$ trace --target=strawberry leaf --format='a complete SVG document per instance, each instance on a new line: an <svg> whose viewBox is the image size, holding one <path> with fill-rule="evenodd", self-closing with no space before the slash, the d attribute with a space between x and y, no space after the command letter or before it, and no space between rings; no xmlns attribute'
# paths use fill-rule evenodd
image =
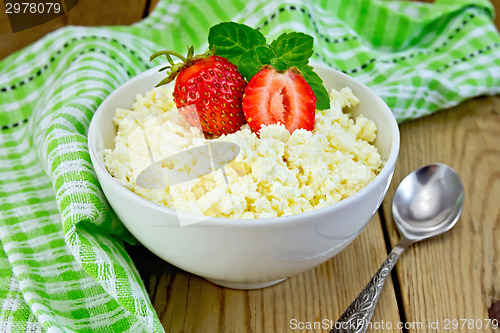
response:
<svg viewBox="0 0 500 333"><path fill-rule="evenodd" d="M289 68L293 66L300 67L308 64L308 59L313 55L313 37L299 32L293 32L282 34L270 44L270 48L273 50L277 57L279 59L287 63Z"/></svg>
<svg viewBox="0 0 500 333"><path fill-rule="evenodd" d="M222 22L210 28L208 39L210 49L215 48L216 50L216 54L227 59L234 64L238 65L242 56L249 51L253 50L258 46L266 46L266 39L262 33L248 26L234 22Z"/></svg>
<svg viewBox="0 0 500 333"><path fill-rule="evenodd" d="M323 84L322 79L313 70L313 66L307 65L300 68L299 69L307 82L313 90L316 96L316 108L320 110L325 110L330 108L330 99L327 91Z"/></svg>

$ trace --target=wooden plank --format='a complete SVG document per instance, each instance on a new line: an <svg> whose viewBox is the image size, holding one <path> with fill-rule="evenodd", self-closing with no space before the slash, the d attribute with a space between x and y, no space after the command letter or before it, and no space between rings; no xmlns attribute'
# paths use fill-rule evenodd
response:
<svg viewBox="0 0 500 333"><path fill-rule="evenodd" d="M138 21L142 19L147 0L117 0L95 1L84 1L82 0L72 9L64 15L53 20L32 28L13 33L10 26L7 15L3 9L0 12L0 59L4 58L8 55L37 40L44 36L48 33L55 30L68 25L96 26L97 25L127 25Z"/></svg>
<svg viewBox="0 0 500 333"><path fill-rule="evenodd" d="M493 5L495 9L496 13L495 17L494 18L494 22L497 29L498 31L500 28L500 17L499 13L500 7L500 0L490 0L490 1Z"/></svg>
<svg viewBox="0 0 500 333"><path fill-rule="evenodd" d="M479 320L488 318L488 309L494 301L500 300L500 215L498 206L500 199L500 97L483 97L468 101L456 107L419 120L401 124L401 149L393 181L383 205L383 211L387 219L387 227L392 245L396 244L399 237L392 221L390 201L399 182L410 172L416 168L432 162L441 162L452 166L462 178L466 195L465 205L462 216L455 228L445 235L414 245L403 255L396 267L407 321L439 321L440 328L437 332L443 332L444 320L461 319ZM461 327L456 332L494 332L489 330L475 328ZM418 330L418 333L437 331L431 330Z"/></svg>
<svg viewBox="0 0 500 333"><path fill-rule="evenodd" d="M154 306L167 332L292 332L291 320L295 319L301 323L328 320L335 322L376 271L387 255L380 219L377 214L356 240L337 256L314 269L293 277L277 285L259 290L244 291L221 288L199 277L189 274L174 267L140 248L130 251L138 267ZM393 284L389 278L385 286L372 322L377 323L391 323L394 329L373 329L368 332L402 332L395 327L400 320ZM312 331L296 329L292 331L307 332ZM329 330L313 330L319 332Z"/></svg>

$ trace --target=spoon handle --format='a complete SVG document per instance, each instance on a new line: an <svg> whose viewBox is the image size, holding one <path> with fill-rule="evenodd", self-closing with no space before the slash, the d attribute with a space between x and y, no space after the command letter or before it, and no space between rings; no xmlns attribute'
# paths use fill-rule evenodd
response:
<svg viewBox="0 0 500 333"><path fill-rule="evenodd" d="M361 292L340 317L333 328L329 333L361 333L366 332L369 323L373 314L383 286L392 269L399 258L402 252L406 249L409 244L404 240L395 246L382 265L369 282Z"/></svg>

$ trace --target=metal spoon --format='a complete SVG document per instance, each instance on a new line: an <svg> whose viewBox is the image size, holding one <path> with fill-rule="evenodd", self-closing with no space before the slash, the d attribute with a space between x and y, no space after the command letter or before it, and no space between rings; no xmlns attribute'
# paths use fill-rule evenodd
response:
<svg viewBox="0 0 500 333"><path fill-rule="evenodd" d="M443 233L451 229L456 223L461 213L464 203L464 191L462 183L456 172L447 165L435 163L425 166L409 174L399 185L393 199L392 209L394 219L402 237L401 241L393 249L375 275L337 321L330 333L365 333L371 319L382 288L393 267L403 251L411 244Z"/></svg>

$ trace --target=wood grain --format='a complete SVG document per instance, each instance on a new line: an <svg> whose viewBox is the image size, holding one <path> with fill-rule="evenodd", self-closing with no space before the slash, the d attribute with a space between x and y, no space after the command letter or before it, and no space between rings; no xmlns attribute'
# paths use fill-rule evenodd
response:
<svg viewBox="0 0 500 333"><path fill-rule="evenodd" d="M124 0L120 1L116 0L96 1L80 0L76 6L65 14L53 20L32 28L14 33L12 31L3 4L0 7L0 59L4 58L8 55L36 41L50 32L68 25L81 25L86 26L109 25L125 25L134 23L142 19L147 0Z"/></svg>
<svg viewBox="0 0 500 333"><path fill-rule="evenodd" d="M199 277L189 274L174 267L156 257L143 248L132 251L132 255L145 282L155 308L167 332L311 332L311 330L291 329L291 320L295 319L299 322L318 322L326 319L335 322L374 274L387 255L380 219L377 214L358 238L337 256L314 269L290 278L282 283L265 289L246 291L221 288ZM373 318L373 322L391 322L395 329L386 330L374 329L368 332L402 332L395 327L400 320L398 307L391 278L386 283ZM317 328L314 332L329 332Z"/></svg>
<svg viewBox="0 0 500 333"><path fill-rule="evenodd" d="M397 265L397 275L399 280L406 318L409 322L416 321L439 320L442 326L445 319L488 319L488 309L493 302L500 299L500 215L499 211L500 191L500 97L482 97L467 101L458 106L422 119L401 125L401 146L399 158L393 181L383 205L383 212L387 219L387 227L392 245L395 245L399 237L392 221L390 203L397 185L407 174L416 168L432 162L446 163L454 168L461 177L465 188L466 198L463 213L457 225L447 234L412 246ZM493 332L489 330L465 327L458 330L460 332ZM437 332L429 329L417 332Z"/></svg>

